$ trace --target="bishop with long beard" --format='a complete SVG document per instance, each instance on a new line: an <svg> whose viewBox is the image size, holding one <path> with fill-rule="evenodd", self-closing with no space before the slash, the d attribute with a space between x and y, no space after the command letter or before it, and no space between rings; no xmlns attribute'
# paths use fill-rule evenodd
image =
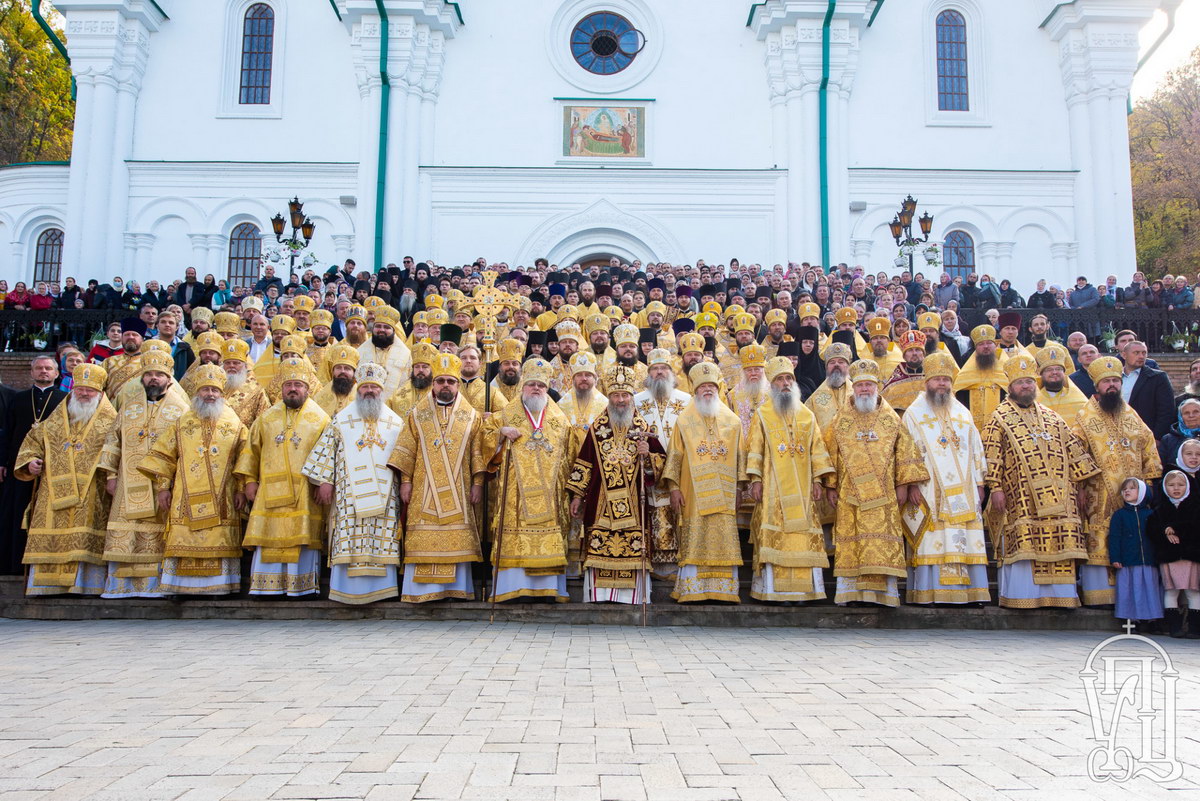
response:
<svg viewBox="0 0 1200 801"><path fill-rule="evenodd" d="M769 398L759 408L750 428L744 476L755 504L750 536L754 548L752 598L769 601L811 601L825 598L823 568L829 566L816 502L822 497L821 477L834 472L813 413L801 403L791 363L786 357L775 357L766 364L766 375L770 383Z"/></svg>
<svg viewBox="0 0 1200 801"><path fill-rule="evenodd" d="M1114 512L1122 507L1121 485L1129 476L1149 481L1162 476L1162 466L1153 434L1141 418L1121 396L1124 364L1116 358L1106 356L1095 359L1086 369L1097 391L1077 414L1071 426L1073 434L1084 443L1101 472L1089 482L1089 502L1084 523L1088 555L1087 562L1079 569L1083 605L1115 604L1115 589L1107 545L1109 525Z"/></svg>
<svg viewBox="0 0 1200 801"><path fill-rule="evenodd" d="M483 453L487 459L500 459L504 465L493 480L499 491L492 558L498 573L493 593L498 602L527 596L567 600L565 569L567 564L564 533L570 519L563 489L571 466L568 421L557 404L549 402L548 391L553 372L549 362L537 356L526 361L521 372L519 394L500 412L490 416L484 429Z"/></svg>
<svg viewBox="0 0 1200 801"><path fill-rule="evenodd" d="M241 532L241 511L246 503L241 480L234 475L234 468L247 440L247 428L223 399L226 375L222 368L205 364L195 373L196 393L191 406L157 441L137 468L155 484L158 506L169 515L160 585L164 593L221 595L240 591Z"/></svg>
<svg viewBox="0 0 1200 801"><path fill-rule="evenodd" d="M835 555L836 603L863 602L891 606L899 606L897 578L906 575L904 532L900 516L902 506L909 501L911 485L930 478L913 439L889 405L880 396L879 366L871 360L858 360L849 367L853 396L852 404L844 407L824 434L826 447L836 472L824 477L836 515L833 533Z"/></svg>
<svg viewBox="0 0 1200 801"><path fill-rule="evenodd" d="M72 393L48 418L27 433L14 465L14 478L36 482L29 514L28 539L23 560L30 568L26 586L26 595L74 594L99 595L103 590L107 573L103 556L110 499L105 487L107 475L100 467L101 451L118 415L104 393L108 376L103 368L85 363L74 368Z"/></svg>
<svg viewBox="0 0 1200 801"><path fill-rule="evenodd" d="M647 539L650 519L646 509L646 495L661 473L665 452L645 420L635 410L633 399L638 375L630 368L618 364L607 372L608 406L589 428L580 451L574 462L566 487L572 497L571 514L583 522L584 600L624 603L641 603L650 597L650 558Z"/></svg>

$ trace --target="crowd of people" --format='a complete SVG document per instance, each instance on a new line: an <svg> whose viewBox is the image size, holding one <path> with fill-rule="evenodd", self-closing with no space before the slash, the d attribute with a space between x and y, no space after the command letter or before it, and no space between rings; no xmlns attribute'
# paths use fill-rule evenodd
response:
<svg viewBox="0 0 1200 801"><path fill-rule="evenodd" d="M355 264L282 283L269 267L255 288L221 298L192 272L176 288L151 290L158 301L116 306L106 337L33 359L30 390L3 392L3 571L25 574L28 595L72 593L117 598L229 594L308 596L320 593L325 569L333 601L569 598L567 580L580 580L586 602L645 603L655 580L669 582L676 602L740 602L742 568L749 567L749 597L763 602L801 603L826 600L825 572L832 567L834 603L890 605L909 604L990 604L989 552L996 561L999 605L1017 609L1113 605L1117 617L1166 623L1171 635L1200 637L1200 543L1193 488L1200 465L1200 359L1179 395L1133 331L1118 332L1110 356L1079 330L1057 339L1046 315L1025 319L1004 305L1009 286L846 271L731 264L727 267L621 264L487 271L485 259L456 270L406 260L374 276L355 272ZM987 322L962 331L956 311L984 309ZM1067 299L1110 294L1080 280ZM1137 280L1118 303L1144 303ZM92 293L107 303L118 286Z"/></svg>

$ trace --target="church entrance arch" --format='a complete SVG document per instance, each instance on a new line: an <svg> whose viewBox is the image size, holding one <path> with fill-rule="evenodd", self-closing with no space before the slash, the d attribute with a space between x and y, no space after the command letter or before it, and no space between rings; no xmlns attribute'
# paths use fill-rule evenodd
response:
<svg viewBox="0 0 1200 801"><path fill-rule="evenodd" d="M598 264L606 267L611 257L618 257L622 262L630 263L636 259L645 262L659 260L653 248L639 238L627 232L611 229L589 229L576 232L562 239L548 250L547 257L551 264L557 264L563 267L578 263L585 268L593 264Z"/></svg>

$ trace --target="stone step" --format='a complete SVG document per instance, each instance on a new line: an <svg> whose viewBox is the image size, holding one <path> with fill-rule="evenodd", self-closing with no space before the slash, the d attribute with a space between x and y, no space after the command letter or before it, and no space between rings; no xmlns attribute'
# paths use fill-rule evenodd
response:
<svg viewBox="0 0 1200 801"><path fill-rule="evenodd" d="M742 604L677 604L669 598L670 583L655 581L651 602L644 611L647 624L653 626L773 627L872 629L907 629L1044 630L1116 632L1120 629L1110 610L1095 609L1055 610L1013 610L996 607L905 606L895 609L876 607L838 607L829 600L802 605L760 603L749 598L747 584L742 584ZM0 617L35 620L158 620L162 619L295 620L394 620L412 622L453 621L489 621L493 615L492 605L481 601L411 604L393 600L360 606L346 605L316 597L298 599L237 597L110 600L67 596L24 598L20 577L0 577ZM568 581L572 601L558 604L547 600L506 602L495 606L494 621L582 625L642 625L643 611L639 606L581 603L581 582Z"/></svg>

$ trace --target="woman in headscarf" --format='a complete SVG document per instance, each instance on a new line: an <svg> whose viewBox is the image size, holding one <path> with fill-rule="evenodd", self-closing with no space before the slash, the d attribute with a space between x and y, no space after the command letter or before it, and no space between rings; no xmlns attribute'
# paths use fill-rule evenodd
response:
<svg viewBox="0 0 1200 801"><path fill-rule="evenodd" d="M799 335L797 339L800 349L799 360L795 369L794 374L799 387L802 400L806 400L825 379L825 368L819 352L819 329L815 326L808 325L799 327Z"/></svg>
<svg viewBox="0 0 1200 801"><path fill-rule="evenodd" d="M1173 464L1180 446L1188 439L1200 439L1200 400L1194 399L1187 399L1180 403L1177 409L1177 422L1173 424L1168 432L1161 440L1159 446L1159 454L1164 465Z"/></svg>
<svg viewBox="0 0 1200 801"><path fill-rule="evenodd" d="M1137 623L1139 631L1147 631L1142 625L1163 618L1163 595L1154 545L1150 539L1149 521L1153 511L1148 501L1148 488L1145 482L1133 476L1122 482L1120 490L1124 504L1113 513L1110 521L1107 544L1111 566L1116 571L1114 617Z"/></svg>

